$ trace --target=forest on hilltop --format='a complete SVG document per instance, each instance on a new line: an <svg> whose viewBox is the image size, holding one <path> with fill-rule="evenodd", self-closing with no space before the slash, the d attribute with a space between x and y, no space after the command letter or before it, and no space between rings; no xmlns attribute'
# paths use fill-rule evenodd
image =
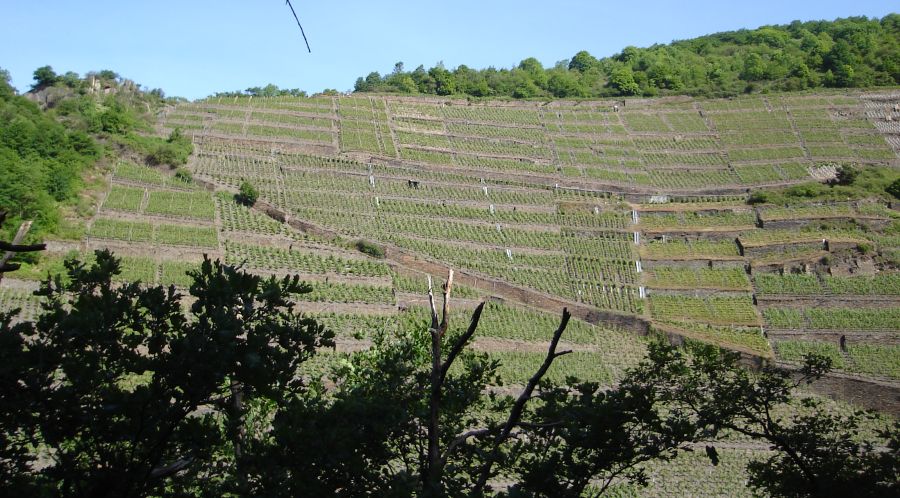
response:
<svg viewBox="0 0 900 498"><path fill-rule="evenodd" d="M613 56L598 59L583 50L547 69L536 58L528 58L512 69L489 68L477 70L462 64L451 71L439 63L427 70L421 65L412 71L406 71L402 62L396 64L392 73L383 76L377 72L358 78L353 89L357 92L381 92L436 95L465 95L473 97L550 98L589 98L619 96L658 96L667 95L726 96L770 90L792 91L824 87L866 87L900 85L900 14L891 14L879 20L857 17L827 21L793 22L788 25L771 26L720 33L643 48L629 46Z"/></svg>

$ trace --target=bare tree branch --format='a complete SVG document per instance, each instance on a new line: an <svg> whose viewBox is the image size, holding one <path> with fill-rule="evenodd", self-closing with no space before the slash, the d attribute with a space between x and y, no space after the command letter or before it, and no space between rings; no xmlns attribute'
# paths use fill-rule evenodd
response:
<svg viewBox="0 0 900 498"><path fill-rule="evenodd" d="M442 320L440 326L440 333L442 337L446 332L448 327L449 313L449 299L452 288L454 272L451 268L448 273L448 279L442 287L443 292L442 315Z"/></svg>
<svg viewBox="0 0 900 498"><path fill-rule="evenodd" d="M564 308L560 325L553 335L544 361L540 367L529 380L525 388L513 405L506 423L501 427L501 431L495 438L482 469L474 489L474 495L479 496L483 495L484 488L489 478L493 466L499 454L499 448L510 436L514 427L518 425L525 407L535 388L552 364L554 359L571 351L556 352L557 345L572 315Z"/></svg>
<svg viewBox="0 0 900 498"><path fill-rule="evenodd" d="M45 250L47 244L43 243L27 245L21 245L11 244L0 240L0 251L5 251L17 253L26 252L31 252Z"/></svg>
<svg viewBox="0 0 900 498"><path fill-rule="evenodd" d="M433 287L433 283L431 275L428 275L427 279L428 283L428 297L431 313L431 327L429 328L436 330L439 325L438 321L439 319L434 299Z"/></svg>
<svg viewBox="0 0 900 498"><path fill-rule="evenodd" d="M479 437L488 435L497 430L493 430L488 428L481 428L468 431L456 437L448 446L445 452L445 457L441 460L446 462L446 456L450 454L455 448L470 438L475 437Z"/></svg>
<svg viewBox="0 0 900 498"><path fill-rule="evenodd" d="M439 419L442 383L441 345L443 332L448 325L449 293L452 286L452 270L450 270L447 283L443 287L443 310L444 314L440 324L434 298L432 277L428 275L429 301L431 312L431 326L429 330L431 338L432 354L432 368L430 377L431 385L429 404L430 411L427 429L428 444L427 457L427 464L423 473L423 486L426 496L438 496L441 479L440 432Z"/></svg>
<svg viewBox="0 0 900 498"><path fill-rule="evenodd" d="M13 271L19 268L20 264L8 263L15 253L40 251L46 248L46 244L20 245L25 236L32 226L32 221L25 221L20 226L11 244L0 240L0 250L6 251L0 259L0 278L1 280L4 272ZM0 213L0 226L5 221L7 214L6 210Z"/></svg>
<svg viewBox="0 0 900 498"><path fill-rule="evenodd" d="M6 263L1 266L0 267L0 274L17 270L21 267L21 265L17 263Z"/></svg>
<svg viewBox="0 0 900 498"><path fill-rule="evenodd" d="M474 334L477 328L483 310L486 302L482 302L475 309L472 316L469 327L465 333L461 336L457 340L450 350L446 359L441 367L441 373L440 382L442 385L453 362Z"/></svg>
<svg viewBox="0 0 900 498"><path fill-rule="evenodd" d="M189 457L187 458L182 458L166 466L154 468L150 473L150 477L156 479L168 477L173 475L179 472L191 464L195 458Z"/></svg>

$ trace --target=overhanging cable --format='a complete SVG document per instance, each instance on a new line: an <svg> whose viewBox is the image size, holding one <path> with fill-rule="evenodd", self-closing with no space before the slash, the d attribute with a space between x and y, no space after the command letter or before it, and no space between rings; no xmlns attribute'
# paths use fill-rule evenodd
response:
<svg viewBox="0 0 900 498"><path fill-rule="evenodd" d="M309 53L312 53L306 36L302 26L296 13L290 1L291 0L286 0L286 3L290 8L297 23L300 28L304 41L306 44Z"/></svg>

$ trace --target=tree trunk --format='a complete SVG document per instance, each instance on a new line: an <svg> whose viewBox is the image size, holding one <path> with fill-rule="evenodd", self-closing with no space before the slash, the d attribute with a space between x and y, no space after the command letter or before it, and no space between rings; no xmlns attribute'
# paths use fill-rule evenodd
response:
<svg viewBox="0 0 900 498"><path fill-rule="evenodd" d="M441 472L439 440L440 435L439 426L439 420L441 389L441 335L438 329L430 329L432 341L432 360L430 406L428 429L427 475L424 483L426 496L436 497L440 496L440 488L442 477Z"/></svg>
<svg viewBox="0 0 900 498"><path fill-rule="evenodd" d="M229 423L231 426L231 434L235 460L237 487L243 496L247 488L247 478L245 468L243 461L244 443L246 432L244 421L244 393L242 384L233 379L230 382L231 402Z"/></svg>

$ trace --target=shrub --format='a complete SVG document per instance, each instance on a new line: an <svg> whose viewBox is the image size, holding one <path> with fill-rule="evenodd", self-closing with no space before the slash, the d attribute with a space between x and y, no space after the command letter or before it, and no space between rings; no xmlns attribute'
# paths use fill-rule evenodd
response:
<svg viewBox="0 0 900 498"><path fill-rule="evenodd" d="M192 175L190 171L184 168L178 167L175 172L175 178L184 182L189 183L193 181Z"/></svg>
<svg viewBox="0 0 900 498"><path fill-rule="evenodd" d="M840 185L847 186L853 184L859 174L858 170L849 165L841 165L837 170L835 178L829 183L832 185Z"/></svg>
<svg viewBox="0 0 900 498"><path fill-rule="evenodd" d="M373 257L379 258L383 258L385 254L384 249L380 246L370 241L362 239L355 242L356 249L363 253Z"/></svg>
<svg viewBox="0 0 900 498"><path fill-rule="evenodd" d="M769 197L767 193L762 191L758 191L751 193L746 203L753 205L758 204L763 204L769 202Z"/></svg>
<svg viewBox="0 0 900 498"><path fill-rule="evenodd" d="M160 165L165 164L172 165L183 164L187 160L182 161L177 149L168 144L157 144L148 155L149 162L154 165Z"/></svg>
<svg viewBox="0 0 900 498"><path fill-rule="evenodd" d="M257 190L253 185L246 181L243 181L240 186L238 194L235 195L235 200L240 203L247 206L253 206L258 199L259 194Z"/></svg>
<svg viewBox="0 0 900 498"><path fill-rule="evenodd" d="M885 190L888 194L892 195L895 199L900 199L900 177L891 183Z"/></svg>

